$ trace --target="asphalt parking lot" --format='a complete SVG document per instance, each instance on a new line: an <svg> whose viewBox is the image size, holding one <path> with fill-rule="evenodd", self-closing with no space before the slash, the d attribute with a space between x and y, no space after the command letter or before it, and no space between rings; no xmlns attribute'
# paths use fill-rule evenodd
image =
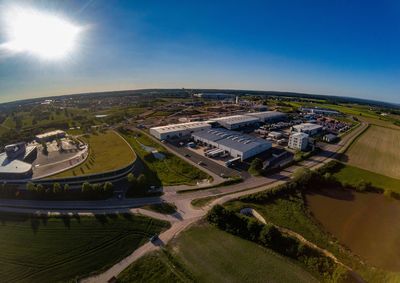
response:
<svg viewBox="0 0 400 283"><path fill-rule="evenodd" d="M169 142L164 145L173 149L183 157L189 159L198 164L202 162L205 169L210 171L220 176L232 177L240 175L244 178L248 178L248 173L239 169L237 170L223 166L202 155L198 154L195 152L189 149L185 146L178 145L178 142L174 143Z"/></svg>

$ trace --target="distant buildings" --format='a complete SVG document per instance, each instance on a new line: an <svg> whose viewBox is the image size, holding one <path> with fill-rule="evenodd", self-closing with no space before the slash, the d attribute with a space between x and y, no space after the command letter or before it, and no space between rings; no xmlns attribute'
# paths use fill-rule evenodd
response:
<svg viewBox="0 0 400 283"><path fill-rule="evenodd" d="M202 144L202 145L218 149L226 153L235 158L240 158L242 161L258 154L264 152L272 147L271 142L245 134L241 134L237 132L223 129L208 129L210 130L201 131L193 133L192 136L195 141Z"/></svg>
<svg viewBox="0 0 400 283"><path fill-rule="evenodd" d="M36 135L35 140L40 143L44 142L48 142L54 140L58 138L63 138L67 135L66 134L64 131L60 130L54 130L56 131L47 132L42 134Z"/></svg>
<svg viewBox="0 0 400 283"><path fill-rule="evenodd" d="M235 96L233 94L219 93L198 93L193 95L195 96L195 97L207 99L213 99L220 100L229 99L233 99Z"/></svg>
<svg viewBox="0 0 400 283"><path fill-rule="evenodd" d="M308 145L309 135L305 133L301 132L297 132L290 135L288 143L288 147L292 149L304 151L307 147Z"/></svg>
<svg viewBox="0 0 400 283"><path fill-rule="evenodd" d="M207 122L186 122L188 123L173 124L169 125L150 128L150 134L160 140L164 140L172 138L187 136L197 131L199 131L211 128L211 125Z"/></svg>
<svg viewBox="0 0 400 283"><path fill-rule="evenodd" d="M300 111L307 113L313 114L317 114L330 116L339 115L340 113L339 111L331 110L332 109L314 108L309 108L304 107L300 108Z"/></svg>
<svg viewBox="0 0 400 283"><path fill-rule="evenodd" d="M313 136L318 134L322 132L323 127L319 125L310 123L301 123L303 124L296 125L292 127L292 132L301 133L305 133L309 135L309 136Z"/></svg>

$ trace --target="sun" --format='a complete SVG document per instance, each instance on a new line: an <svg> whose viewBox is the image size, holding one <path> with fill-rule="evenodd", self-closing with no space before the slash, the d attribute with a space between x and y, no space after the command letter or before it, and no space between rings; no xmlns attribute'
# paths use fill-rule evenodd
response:
<svg viewBox="0 0 400 283"><path fill-rule="evenodd" d="M9 51L17 53L22 52L28 53L44 59L50 60L63 58L72 52L75 48L82 28L73 24L60 16L44 12L29 8L14 7L7 12L4 19L5 25L5 32L8 40L2 46Z"/></svg>

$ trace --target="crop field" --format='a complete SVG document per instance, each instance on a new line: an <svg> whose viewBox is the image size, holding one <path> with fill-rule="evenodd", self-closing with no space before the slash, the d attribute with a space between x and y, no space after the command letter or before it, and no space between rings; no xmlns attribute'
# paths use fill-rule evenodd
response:
<svg viewBox="0 0 400 283"><path fill-rule="evenodd" d="M154 253L138 261L122 273L119 282L160 282L160 277L155 278L153 274L158 274L170 279L164 282L241 282L318 282L314 277L294 262L252 242L245 240L227 233L207 224L199 224L184 232L169 246L167 253Z"/></svg>
<svg viewBox="0 0 400 283"><path fill-rule="evenodd" d="M347 157L347 163L354 166L380 174L394 178L400 178L400 152L398 149L400 142L400 131L388 128L375 126L371 126L350 148L346 153Z"/></svg>
<svg viewBox="0 0 400 283"><path fill-rule="evenodd" d="M374 186L383 189L387 189L396 192L400 193L400 180L379 174L373 172L349 165L346 165L333 175L343 184L349 184L355 186L360 180L364 180L371 183Z"/></svg>
<svg viewBox="0 0 400 283"><path fill-rule="evenodd" d="M188 268L191 273L199 282L317 282L312 276L292 261L254 243L242 239L227 233L207 224L203 225L195 226L185 232L181 235L173 246L174 250L182 261Z"/></svg>
<svg viewBox="0 0 400 283"><path fill-rule="evenodd" d="M142 133L138 132L128 132L123 134L124 138L127 140L143 162L145 166L144 173L149 180L158 180L163 185L179 185L184 184L191 185L195 184L199 180L207 179L209 176L204 172L193 166L182 159L170 153L162 146L154 141L149 137ZM156 150L164 157L160 159L155 158L150 150Z"/></svg>
<svg viewBox="0 0 400 283"><path fill-rule="evenodd" d="M89 144L89 156L81 165L55 175L51 176L51 178L55 178L75 176L105 172L121 168L128 165L130 163L136 158L135 154L128 144L119 135L112 131L109 131L104 133L92 134L86 137L82 137L82 139Z"/></svg>
<svg viewBox="0 0 400 283"><path fill-rule="evenodd" d="M124 215L106 215L95 217L84 216L58 217L34 217L22 214L18 215L0 214L1 227L0 232L0 277L2 282L52 282L69 281L105 269L128 255L147 241L148 237L168 227L168 223L142 216Z"/></svg>

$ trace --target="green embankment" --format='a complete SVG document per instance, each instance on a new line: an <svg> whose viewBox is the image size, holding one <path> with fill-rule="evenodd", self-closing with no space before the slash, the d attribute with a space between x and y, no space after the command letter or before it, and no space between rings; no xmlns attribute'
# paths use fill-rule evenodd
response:
<svg viewBox="0 0 400 283"><path fill-rule="evenodd" d="M106 172L119 169L130 164L136 158L135 154L126 142L126 141L113 131L109 131L102 133L92 134L86 137L81 138L83 141L89 144L89 155L83 163L73 168L50 177L51 178L56 178L76 176Z"/></svg>
<svg viewBox="0 0 400 283"><path fill-rule="evenodd" d="M130 254L141 245L148 241L150 236L161 231L169 226L168 223L142 216L124 215L108 215L93 217L86 216L42 217L35 217L28 215L14 215L1 213L0 218L2 225L0 232L0 277L2 282L50 282L71 281L75 278L87 275L94 272L104 270Z"/></svg>

